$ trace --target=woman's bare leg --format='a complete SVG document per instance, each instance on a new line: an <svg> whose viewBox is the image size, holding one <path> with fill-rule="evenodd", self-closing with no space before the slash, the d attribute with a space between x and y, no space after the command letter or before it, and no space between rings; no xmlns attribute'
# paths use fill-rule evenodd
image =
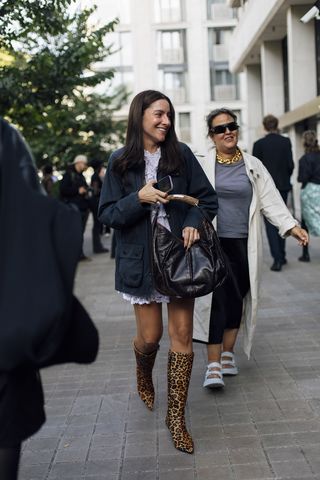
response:
<svg viewBox="0 0 320 480"><path fill-rule="evenodd" d="M172 351L184 353L192 353L193 349L192 339L193 327L193 319L194 299L172 299L168 306L168 329L170 340L170 348Z"/></svg>
<svg viewBox="0 0 320 480"><path fill-rule="evenodd" d="M148 354L158 348L158 345L163 333L162 312L162 304L154 303L146 304L141 305L135 304L134 308L136 319L137 332L134 341L135 346L140 352Z"/></svg>

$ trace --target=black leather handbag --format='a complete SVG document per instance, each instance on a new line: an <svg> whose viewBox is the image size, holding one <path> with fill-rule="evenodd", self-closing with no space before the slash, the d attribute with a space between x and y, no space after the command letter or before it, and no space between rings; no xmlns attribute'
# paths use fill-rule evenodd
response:
<svg viewBox="0 0 320 480"><path fill-rule="evenodd" d="M188 249L184 248L183 240L177 237L171 232L157 221L158 214L156 213L152 223L152 257L153 275L155 287L161 294L172 297L191 298L200 297L212 292L223 283L227 275L227 264L216 233L211 221L208 220L198 204L198 199L185 195L169 195L169 200L179 200L198 207L203 215L203 220L200 228L199 228L200 240L196 242Z"/></svg>

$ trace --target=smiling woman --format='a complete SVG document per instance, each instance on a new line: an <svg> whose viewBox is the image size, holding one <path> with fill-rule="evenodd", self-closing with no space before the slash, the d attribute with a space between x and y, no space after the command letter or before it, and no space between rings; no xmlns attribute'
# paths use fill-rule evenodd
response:
<svg viewBox="0 0 320 480"><path fill-rule="evenodd" d="M292 217L275 186L269 173L257 158L242 152L237 146L238 142L239 127L235 113L229 109L221 108L210 113L207 118L208 135L216 147L203 159L203 167L211 183L215 186L219 201L219 208L217 216L217 232L229 266L229 275L225 283L214 291L209 305L199 307L200 301L196 306L195 318L199 325L195 330L194 339L207 344L208 362L203 387L220 388L224 386L223 375L237 375L238 371L234 357L234 349L241 321L245 323L244 334L244 349L249 357L256 323L259 274L262 260L261 215L267 217L278 229L281 236L291 235L298 239L299 243L305 245L308 241L308 234L297 225L297 221ZM208 335L199 335L199 332L208 332Z"/></svg>
<svg viewBox="0 0 320 480"><path fill-rule="evenodd" d="M168 194L155 187L156 181L168 175L172 176L172 193L186 194L198 198L209 218L213 218L217 210L216 195L197 160L186 145L178 142L174 128L175 114L173 106L169 98L160 92L149 90L140 93L134 98L130 107L125 147L115 152L110 158L100 200L100 221L115 229L117 242L116 261L116 288L134 307L137 328L137 332L133 342L133 347L136 358L137 387L139 395L147 407L152 410L154 402L154 388L152 378L152 372L163 330L162 315L162 303L166 303L168 308L168 328L170 340L170 348L168 356L168 405L166 424L170 431L176 448L187 453L193 453L193 441L185 426L184 412L193 361L192 338L194 299L170 298L162 295L157 291L153 281L151 261L151 222L157 211L158 221L178 237L183 239L184 247L188 248L199 239L198 229L202 221L202 214L196 206L191 207L186 204L174 205L169 203Z"/></svg>

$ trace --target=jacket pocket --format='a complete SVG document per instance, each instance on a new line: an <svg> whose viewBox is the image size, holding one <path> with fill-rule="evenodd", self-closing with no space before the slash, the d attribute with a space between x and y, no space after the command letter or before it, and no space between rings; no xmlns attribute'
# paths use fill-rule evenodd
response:
<svg viewBox="0 0 320 480"><path fill-rule="evenodd" d="M119 258L119 274L124 284L130 287L139 287L142 281L143 275L143 253L144 249L143 245L122 244L120 247Z"/></svg>

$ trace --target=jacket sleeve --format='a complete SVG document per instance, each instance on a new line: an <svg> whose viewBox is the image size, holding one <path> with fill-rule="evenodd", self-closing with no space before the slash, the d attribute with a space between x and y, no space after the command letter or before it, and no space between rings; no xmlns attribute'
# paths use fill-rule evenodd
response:
<svg viewBox="0 0 320 480"><path fill-rule="evenodd" d="M209 220L213 220L218 210L218 202L217 195L214 189L198 161L190 149L190 148L184 145L184 155L186 162L188 183L187 190L187 194L199 199L199 205L204 211ZM183 228L188 226L190 227L199 228L203 217L198 207L190 207L183 223Z"/></svg>
<svg viewBox="0 0 320 480"><path fill-rule="evenodd" d="M291 214L278 191L270 174L260 161L256 181L255 183L257 190L261 213L266 217L271 224L278 228L280 236L285 237L290 229L298 225L299 223Z"/></svg>
<svg viewBox="0 0 320 480"><path fill-rule="evenodd" d="M134 224L142 217L150 212L150 206L140 203L138 196L138 190L126 195L123 188L123 185L119 176L113 172L113 162L115 157L112 155L109 161L107 170L104 179L101 192L98 211L98 217L100 222L110 227L117 229L121 229Z"/></svg>
<svg viewBox="0 0 320 480"><path fill-rule="evenodd" d="M311 176L312 171L311 170L311 165L306 155L304 155L300 158L299 163L298 178L298 182L301 182L303 187L307 184Z"/></svg>

